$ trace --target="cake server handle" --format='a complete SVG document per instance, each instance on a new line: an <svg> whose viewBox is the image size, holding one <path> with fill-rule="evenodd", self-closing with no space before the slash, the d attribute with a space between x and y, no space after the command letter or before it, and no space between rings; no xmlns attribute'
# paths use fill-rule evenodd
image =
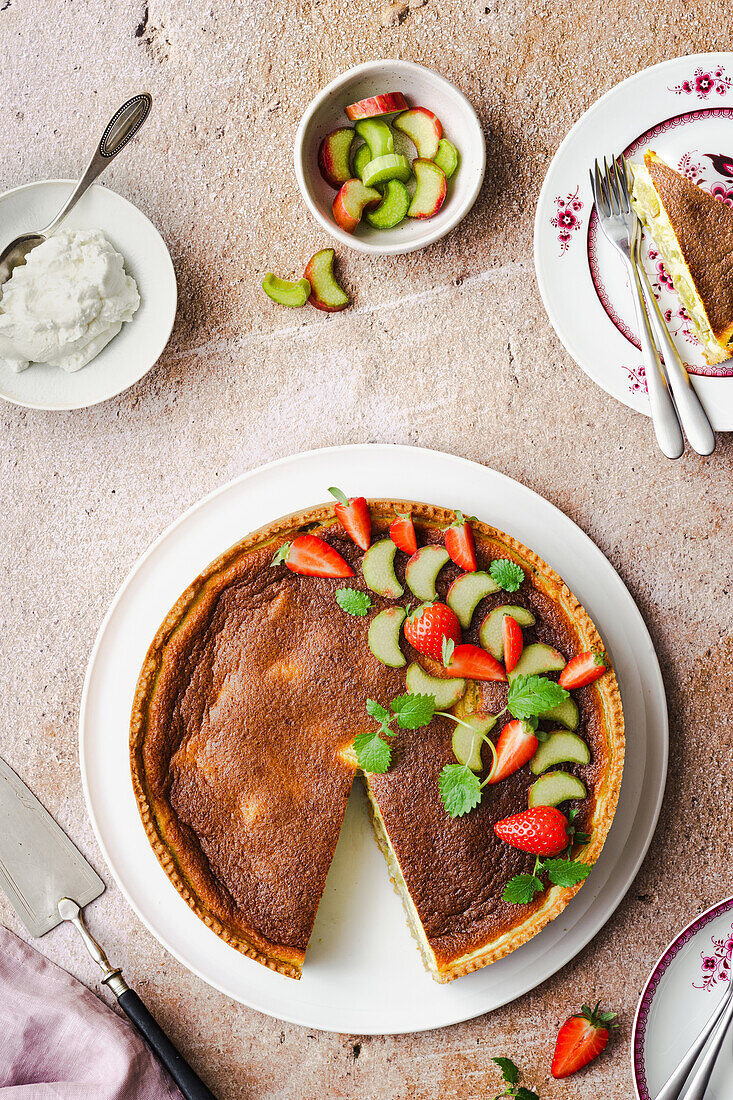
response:
<svg viewBox="0 0 733 1100"><path fill-rule="evenodd" d="M637 245L634 261L641 278L642 288L646 299L649 317L663 358L667 376L681 423L690 445L701 455L709 455L714 451L716 444L715 436L710 422L668 330L647 274L640 260Z"/></svg>

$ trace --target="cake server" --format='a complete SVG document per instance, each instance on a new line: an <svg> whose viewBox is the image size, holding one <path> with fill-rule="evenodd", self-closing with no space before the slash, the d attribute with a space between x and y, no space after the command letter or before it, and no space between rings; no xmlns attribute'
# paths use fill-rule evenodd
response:
<svg viewBox="0 0 733 1100"><path fill-rule="evenodd" d="M0 886L31 936L40 937L64 921L70 922L76 929L93 960L103 972L101 980L115 995L119 1004L155 1055L165 1067L187 1100L215 1100L212 1094L172 1044L138 996L124 981L120 969L109 962L102 948L88 931L83 918L82 908L104 893L105 884L53 818L4 760L0 756Z"/></svg>

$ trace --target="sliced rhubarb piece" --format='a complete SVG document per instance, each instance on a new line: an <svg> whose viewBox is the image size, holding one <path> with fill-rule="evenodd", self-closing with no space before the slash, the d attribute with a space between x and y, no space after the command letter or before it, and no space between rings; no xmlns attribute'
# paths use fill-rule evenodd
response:
<svg viewBox="0 0 733 1100"><path fill-rule="evenodd" d="M293 282L279 278L269 271L262 280L262 287L266 294L274 301L284 306L295 308L303 306L308 299L311 292L310 282L305 278Z"/></svg>
<svg viewBox="0 0 733 1100"><path fill-rule="evenodd" d="M394 560L397 548L391 539L384 539L372 544L364 555L362 563L362 571L364 579L369 588L377 594L390 599L396 599L403 595L404 590L396 576L394 568Z"/></svg>
<svg viewBox="0 0 733 1100"><path fill-rule="evenodd" d="M348 105L344 110L347 116L351 121L408 110L409 105L402 92L391 92L369 97Z"/></svg>
<svg viewBox="0 0 733 1100"><path fill-rule="evenodd" d="M576 703L571 697L564 700L559 704L554 707L549 709L539 716L543 721L547 721L558 724L569 730L576 730L579 724L579 711Z"/></svg>
<svg viewBox="0 0 733 1100"><path fill-rule="evenodd" d="M454 145L445 138L441 138L438 144L438 148L433 160L443 171L447 179L451 178L458 166L459 162L459 157L458 152Z"/></svg>
<svg viewBox="0 0 733 1100"><path fill-rule="evenodd" d="M350 151L356 132L350 127L344 127L335 130L328 134L321 142L318 154L318 163L321 174L326 182L331 186L338 189L351 177L350 166Z"/></svg>
<svg viewBox="0 0 733 1100"><path fill-rule="evenodd" d="M366 143L371 153L372 158L376 158L386 154L394 153L394 136L388 123L381 119L369 118L356 122L355 131Z"/></svg>
<svg viewBox="0 0 733 1100"><path fill-rule="evenodd" d="M557 806L565 801L583 799L587 797L587 790L582 781L569 773L562 771L557 771L544 774L530 787L528 797L528 804L531 809L537 806Z"/></svg>
<svg viewBox="0 0 733 1100"><path fill-rule="evenodd" d="M407 213L408 218L425 219L434 216L441 208L445 199L447 191L446 177L443 171L430 160L417 158L413 163L413 171L417 182L416 189Z"/></svg>
<svg viewBox="0 0 733 1100"><path fill-rule="evenodd" d="M483 621L480 628L480 644L498 660L503 660L504 656L502 620L505 616L509 615L522 627L527 627L535 624L535 616L527 609L520 606L510 605L501 605L490 612Z"/></svg>
<svg viewBox="0 0 733 1100"><path fill-rule="evenodd" d="M332 210L335 221L345 231L351 233L355 230L361 219L363 212L371 206L377 206L382 200L382 195L375 188L366 188L360 179L349 179L341 188L333 204Z"/></svg>
<svg viewBox="0 0 733 1100"><path fill-rule="evenodd" d="M391 179L387 184L381 204L373 210L366 211L366 220L373 228L383 230L392 228L400 223L405 217L411 201L408 191L404 183L396 179Z"/></svg>
<svg viewBox="0 0 733 1100"><path fill-rule="evenodd" d="M370 150L368 144L362 144L355 152L352 162L353 171L352 172L352 178L363 179L363 173L365 168L373 158Z"/></svg>
<svg viewBox="0 0 733 1100"><path fill-rule="evenodd" d="M482 715L474 714L461 719L463 724L456 726L452 739L452 748L458 762L465 765L474 772L481 772L483 768L481 750L487 734L494 726L497 720L495 715Z"/></svg>
<svg viewBox="0 0 733 1100"><path fill-rule="evenodd" d="M454 580L447 591L446 602L455 612L459 619L461 625L465 630L470 626L474 612L479 602L486 596L499 590L498 583L486 572L478 571L463 574Z"/></svg>
<svg viewBox="0 0 733 1100"><path fill-rule="evenodd" d="M405 183L411 178L412 174L410 163L406 157L400 154L392 153L376 157L367 164L363 173L363 181L366 186L375 186L381 183L385 183L392 179L397 179Z"/></svg>
<svg viewBox="0 0 733 1100"><path fill-rule="evenodd" d="M382 611L374 617L370 624L368 632L368 641L369 647L374 656L383 664L389 667L397 668L406 665L406 660L400 646L400 635L402 624L406 616L406 609L399 607L390 607Z"/></svg>
<svg viewBox="0 0 733 1100"><path fill-rule="evenodd" d="M333 249L327 248L319 251L311 257L305 270L304 275L310 284L311 290L308 302L317 309L328 312L336 312L345 308L351 303L349 297L336 280L333 270L335 254Z"/></svg>
<svg viewBox="0 0 733 1100"><path fill-rule="evenodd" d="M406 582L411 591L418 599L429 602L436 599L436 582L438 574L443 567L449 560L449 555L443 546L433 544L419 548L407 562L405 577Z"/></svg>
<svg viewBox="0 0 733 1100"><path fill-rule="evenodd" d="M434 697L437 709L445 710L456 704L466 691L466 682L462 679L442 679L430 675L416 662L407 667L406 680L407 689L410 694L426 694Z"/></svg>
<svg viewBox="0 0 733 1100"><path fill-rule="evenodd" d="M508 676L510 682L520 675L543 675L550 672L563 670L566 663L562 654L556 649L544 643L535 643L525 647L517 664Z"/></svg>
<svg viewBox="0 0 733 1100"><path fill-rule="evenodd" d="M559 730L550 733L545 741L540 744L531 762L530 767L533 774L540 775L550 767L563 763L575 763L583 765L589 764L591 757L590 750L586 742L579 736L571 731Z"/></svg>
<svg viewBox="0 0 733 1100"><path fill-rule="evenodd" d="M417 150L419 157L433 161L438 151L439 143L443 133L442 124L434 113L423 107L415 107L398 116L393 123L394 127L410 138Z"/></svg>

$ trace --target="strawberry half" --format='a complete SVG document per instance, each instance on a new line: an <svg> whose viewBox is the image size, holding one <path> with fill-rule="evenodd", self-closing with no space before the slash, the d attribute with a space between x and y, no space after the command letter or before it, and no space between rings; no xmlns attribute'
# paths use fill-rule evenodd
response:
<svg viewBox="0 0 733 1100"><path fill-rule="evenodd" d="M442 657L448 676L466 678L476 680L505 682L507 678L503 666L490 654L480 647L472 644L460 644L451 649L447 647Z"/></svg>
<svg viewBox="0 0 733 1100"><path fill-rule="evenodd" d="M568 822L564 815L555 807L539 806L522 811L497 822L493 828L497 836L511 846L537 856L550 857L559 855L569 844Z"/></svg>
<svg viewBox="0 0 733 1100"><path fill-rule="evenodd" d="M291 543L284 543L273 556L272 565L282 562L291 571L302 575L338 578L354 576L354 570L336 550L321 538L310 534L295 537Z"/></svg>
<svg viewBox="0 0 733 1100"><path fill-rule="evenodd" d="M575 1073L597 1057L606 1048L610 1034L610 1029L617 1026L615 1020L616 1014L612 1012L599 1012L600 1001L592 1010L588 1005L583 1005L579 1014L571 1016L561 1027L557 1039L551 1069L552 1077L563 1078Z"/></svg>
<svg viewBox="0 0 733 1100"><path fill-rule="evenodd" d="M454 611L445 604L438 602L422 605L409 615L404 624L403 630L405 638L412 647L420 653L437 660L441 660L444 643L455 643L460 641L461 635L459 621Z"/></svg>
<svg viewBox="0 0 733 1100"><path fill-rule="evenodd" d="M505 615L502 620L504 662L507 673L512 671L516 666L523 650L524 645L522 629L512 616Z"/></svg>
<svg viewBox="0 0 733 1100"><path fill-rule="evenodd" d="M337 500L335 507L336 515L346 532L356 545L365 551L369 548L371 537L371 518L365 497L347 498L339 488L332 487L328 490Z"/></svg>
<svg viewBox="0 0 733 1100"><path fill-rule="evenodd" d="M398 514L397 518L393 521L390 527L390 537L393 543L401 550L410 555L414 554L417 549L417 545L416 536L413 519L410 513Z"/></svg>
<svg viewBox="0 0 733 1100"><path fill-rule="evenodd" d="M465 572L472 572L477 570L477 565L473 532L467 521L460 511L456 511L457 521L448 528L445 533L445 547L451 559Z"/></svg>
<svg viewBox="0 0 733 1100"><path fill-rule="evenodd" d="M570 690L585 686L599 679L607 669L606 658L603 652L592 650L577 655L570 660L563 670L558 681L561 687Z"/></svg>
<svg viewBox="0 0 733 1100"><path fill-rule="evenodd" d="M487 783L492 784L499 782L520 769L534 756L539 744L535 732L529 724L521 720L513 720L504 726L496 744L496 758Z"/></svg>

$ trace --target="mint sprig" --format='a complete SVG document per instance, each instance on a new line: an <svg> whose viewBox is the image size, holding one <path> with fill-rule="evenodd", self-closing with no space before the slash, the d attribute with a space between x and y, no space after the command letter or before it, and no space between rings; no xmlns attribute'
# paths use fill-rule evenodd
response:
<svg viewBox="0 0 733 1100"><path fill-rule="evenodd" d="M477 806L481 800L481 784L478 777L466 764L448 764L442 770L439 777L439 790L442 802L450 817L455 818L461 817Z"/></svg>
<svg viewBox="0 0 733 1100"><path fill-rule="evenodd" d="M517 1066L511 1059L504 1057L493 1057L492 1061L498 1065L502 1072L502 1078L507 1087L504 1092L498 1094L495 1100L500 1100L504 1097L511 1097L515 1100L539 1100L538 1095L531 1090L518 1084L520 1074Z"/></svg>
<svg viewBox="0 0 733 1100"><path fill-rule="evenodd" d="M368 593L355 589L347 587L341 587L336 590L335 597L337 602L341 609L353 616L363 617L367 615L372 605L372 600Z"/></svg>
<svg viewBox="0 0 733 1100"><path fill-rule="evenodd" d="M396 730L389 727L394 723L400 729L415 729L423 727L431 721L436 712L435 698L431 695L407 694L394 698L389 705L389 710L375 700L369 698L366 703L367 713L378 722L378 729L357 736L352 744L359 765L365 772L382 774L388 770L391 762L391 748L383 737L395 737Z"/></svg>
<svg viewBox="0 0 733 1100"><path fill-rule="evenodd" d="M592 869L592 865L571 858L572 845L586 843L590 838L588 834L576 831L572 823L577 811L569 813L570 824L568 830L569 843L564 856L544 859L536 858L532 874L522 874L515 876L508 882L502 894L503 900L512 904L525 904L533 900L536 895L544 890L545 886L540 876L545 875L551 884L565 888L572 887L585 880Z"/></svg>
<svg viewBox="0 0 733 1100"><path fill-rule="evenodd" d="M507 701L507 709L514 718L529 719L539 716L558 705L569 697L569 692L547 677L536 675L519 675L512 680L509 689Z"/></svg>
<svg viewBox="0 0 733 1100"><path fill-rule="evenodd" d="M502 589L508 592L516 592L520 587L524 580L524 571L518 564L508 559L499 558L492 561L489 567L489 571L491 576Z"/></svg>

